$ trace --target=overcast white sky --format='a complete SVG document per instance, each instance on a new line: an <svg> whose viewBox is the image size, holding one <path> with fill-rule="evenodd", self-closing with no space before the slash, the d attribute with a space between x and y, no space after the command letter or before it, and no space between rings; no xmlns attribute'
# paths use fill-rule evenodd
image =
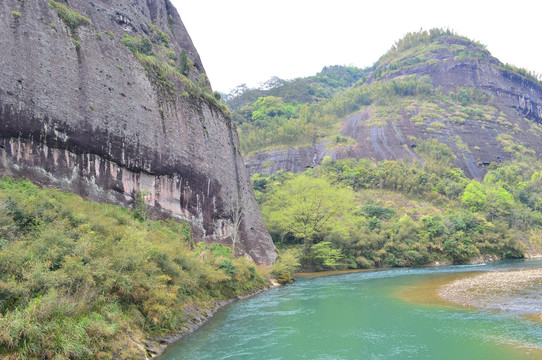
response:
<svg viewBox="0 0 542 360"><path fill-rule="evenodd" d="M500 60L542 74L542 0L491 1L467 0L438 1L434 0L274 0L270 1L248 0L171 0L176 7L201 57L214 89L225 92L243 83L254 87L274 76L286 79L314 75L327 65L354 65L360 67L371 66L399 39L409 32L436 27L447 28L484 44L492 54Z"/></svg>

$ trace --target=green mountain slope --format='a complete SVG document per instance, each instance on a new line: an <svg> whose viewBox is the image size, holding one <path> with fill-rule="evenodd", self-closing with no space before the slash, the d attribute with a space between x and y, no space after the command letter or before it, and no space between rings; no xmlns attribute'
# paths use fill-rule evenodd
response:
<svg viewBox="0 0 542 360"><path fill-rule="evenodd" d="M420 140L436 139L451 148L455 156L454 164L462 169L468 177L482 178L489 164L513 158L519 154L531 154L537 157L542 153L541 131L542 113L542 84L526 70L503 64L496 59L481 45L451 32L434 29L428 32L409 34L401 40L370 69L360 70L363 74L349 87L340 87L328 98L292 101L290 97L282 94L289 83L308 83L310 79L298 79L258 93L264 99L239 106L238 97L228 100L237 122L243 151L250 171L271 173L281 169L298 172L320 163L326 155L334 159L349 158L383 160L409 159L424 161L423 156L415 149ZM285 112L282 108L293 106L293 111Z"/></svg>
<svg viewBox="0 0 542 360"><path fill-rule="evenodd" d="M542 253L542 181L542 162L527 157L491 166L483 181L467 178L460 169L453 168L449 162L451 150L435 142L423 142L420 146L428 159L427 163L386 160L376 163L366 158L358 161L350 159L335 161L326 158L322 164L301 174L279 171L273 175L254 174L253 184L268 229L278 247L283 250L293 248L306 270L323 270L423 265L435 262L457 264L536 255Z"/></svg>

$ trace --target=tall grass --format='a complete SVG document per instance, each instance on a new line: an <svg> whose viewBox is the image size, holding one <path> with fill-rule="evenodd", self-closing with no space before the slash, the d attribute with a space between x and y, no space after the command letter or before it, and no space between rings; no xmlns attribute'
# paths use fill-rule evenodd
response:
<svg viewBox="0 0 542 360"><path fill-rule="evenodd" d="M19 359L84 359L109 358L114 355L121 359L130 358L139 351L133 342L151 335L174 331L189 320L184 310L187 304L205 305L264 287L267 283L265 271L245 259L235 259L220 244L195 246L191 240L189 225L170 220L166 221L138 220L130 209L86 201L75 195L52 189L41 189L27 181L18 181L5 177L0 179L0 357Z"/></svg>

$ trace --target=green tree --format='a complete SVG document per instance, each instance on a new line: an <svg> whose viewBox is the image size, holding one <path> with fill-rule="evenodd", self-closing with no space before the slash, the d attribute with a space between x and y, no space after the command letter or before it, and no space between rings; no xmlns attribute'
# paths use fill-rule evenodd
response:
<svg viewBox="0 0 542 360"><path fill-rule="evenodd" d="M459 264L468 262L469 259L480 254L479 250L475 247L470 238L465 235L462 231L458 231L445 241L444 246L444 250L447 255L451 258L454 263Z"/></svg>
<svg viewBox="0 0 542 360"><path fill-rule="evenodd" d="M335 187L324 179L311 177L307 175L301 175L285 182L282 186L275 189L271 193L267 201L262 206L267 225L272 233L279 233L292 236L304 244L305 252L309 252L315 240L322 239L327 235L333 233L348 236L347 226L351 215L354 209L354 194L350 189Z"/></svg>
<svg viewBox="0 0 542 360"><path fill-rule="evenodd" d="M294 106L290 104L285 104L282 98L271 96L261 97L253 104L252 121L259 126L265 126L270 124L271 118L282 118L287 119L296 117L296 110ZM274 119L275 123L278 119Z"/></svg>
<svg viewBox="0 0 542 360"><path fill-rule="evenodd" d="M187 54L185 50L186 49L182 49L180 57L180 63L179 67L182 74L186 76L189 74L189 62Z"/></svg>
<svg viewBox="0 0 542 360"><path fill-rule="evenodd" d="M463 194L462 201L464 205L468 206L471 211L485 211L488 215L492 222L496 216L504 216L509 214L514 203L514 198L508 191L501 186L487 186L476 181L472 181L466 188Z"/></svg>
<svg viewBox="0 0 542 360"><path fill-rule="evenodd" d="M473 180L466 187L462 197L462 203L468 207L472 211L480 211L484 209L486 205L487 198L484 187L481 183Z"/></svg>
<svg viewBox="0 0 542 360"><path fill-rule="evenodd" d="M338 267L345 267L343 261L345 257L341 250L342 249L333 248L332 243L328 241L323 241L313 246L313 257L323 269L335 269Z"/></svg>
<svg viewBox="0 0 542 360"><path fill-rule="evenodd" d="M501 186L491 186L486 189L486 209L492 222L495 216L504 216L510 214L511 209L514 203L513 196L505 189Z"/></svg>
<svg viewBox="0 0 542 360"><path fill-rule="evenodd" d="M297 249L286 249L288 250L279 251L279 256L277 260L271 268L271 274L278 282L282 284L286 284L292 282L293 278L292 276L295 271L301 267L299 260L299 255Z"/></svg>

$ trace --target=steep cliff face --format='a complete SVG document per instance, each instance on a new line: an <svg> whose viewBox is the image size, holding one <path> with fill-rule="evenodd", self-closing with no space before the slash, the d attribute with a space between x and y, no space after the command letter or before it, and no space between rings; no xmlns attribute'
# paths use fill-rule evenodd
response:
<svg viewBox="0 0 542 360"><path fill-rule="evenodd" d="M317 163L326 156L336 159L347 158L370 158L378 161L406 159L425 161L417 147L420 140L435 139L451 148L455 156L455 166L462 168L466 175L473 178L482 178L489 164L511 159L520 154L527 154L542 158L542 84L526 71L505 65L491 55L484 47L465 38L453 34L432 32L408 35L399 45L382 57L368 73L366 81L362 84L357 84L326 102L331 107L336 103L346 102L363 91L370 96L371 105L348 103L354 110L350 114L337 116L335 121L341 135L356 140L353 145L333 147L333 127L320 143L316 143L311 147L302 147L256 152L245 159L250 172L264 172L271 173L283 169L294 172L301 172ZM326 111L325 104L320 111L314 111L313 118Z"/></svg>
<svg viewBox="0 0 542 360"><path fill-rule="evenodd" d="M141 193L154 211L188 220L191 224L195 239L232 244L237 231L236 253L250 255L258 264L272 263L276 257L273 244L265 228L239 150L237 135L225 110L213 97L199 56L177 12L169 0L77 1L1 0L0 8L0 172L76 192L90 199L129 205Z"/></svg>

